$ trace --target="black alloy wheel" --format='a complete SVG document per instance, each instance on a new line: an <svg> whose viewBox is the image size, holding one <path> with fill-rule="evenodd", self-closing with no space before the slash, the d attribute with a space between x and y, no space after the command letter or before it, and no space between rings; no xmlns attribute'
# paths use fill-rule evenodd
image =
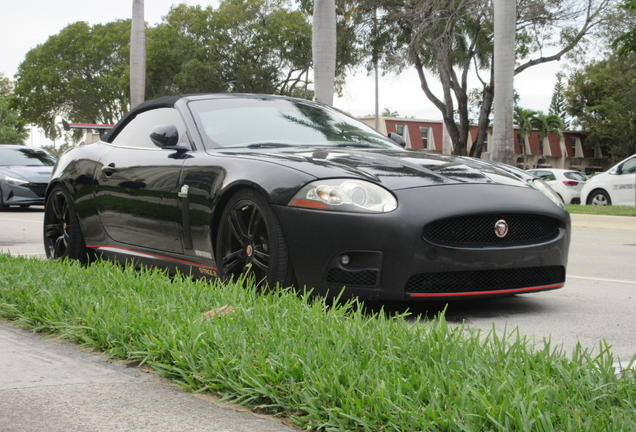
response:
<svg viewBox="0 0 636 432"><path fill-rule="evenodd" d="M83 236L79 222L71 196L63 187L58 185L53 189L46 202L44 213L44 244L47 257L53 259L71 258L86 262L86 250Z"/></svg>
<svg viewBox="0 0 636 432"><path fill-rule="evenodd" d="M222 214L219 226L216 249L217 265L222 275L227 278L237 278L244 274L254 278L255 282L261 287L267 285L273 288L277 283L284 287L293 285L293 272L286 242L280 223L273 210L264 197L259 193L250 189L243 189L231 197Z"/></svg>

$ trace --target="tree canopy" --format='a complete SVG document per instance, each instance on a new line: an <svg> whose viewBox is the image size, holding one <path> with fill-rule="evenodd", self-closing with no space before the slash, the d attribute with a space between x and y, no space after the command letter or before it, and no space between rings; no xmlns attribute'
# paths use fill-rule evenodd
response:
<svg viewBox="0 0 636 432"><path fill-rule="evenodd" d="M247 92L304 96L307 82L307 73L311 65L311 27L304 12L284 8L269 0L223 0L218 8L181 5L172 8L162 23L148 31L148 90L150 98L164 94L177 93L222 92Z"/></svg>
<svg viewBox="0 0 636 432"><path fill-rule="evenodd" d="M23 144L28 136L28 132L26 128L26 122L20 117L18 113L9 106L9 100L12 93L13 85L10 79L0 74L0 144Z"/></svg>
<svg viewBox="0 0 636 432"><path fill-rule="evenodd" d="M76 122L87 122L114 123L128 110L129 98L128 88L130 21L126 20L91 26L84 22L77 22L66 27L59 34L52 36L44 43L29 51L18 69L13 101L24 120L40 127L48 138L54 139L60 137L60 131L56 124L58 116L62 116Z"/></svg>
<svg viewBox="0 0 636 432"><path fill-rule="evenodd" d="M625 56L611 55L607 59L593 63L576 73L570 78L565 95L568 113L572 116L574 124L582 129L586 136L586 145L591 147L602 146L608 149L614 159L620 160L629 155L636 153L636 52Z"/></svg>
<svg viewBox="0 0 636 432"><path fill-rule="evenodd" d="M619 55L626 55L632 53L636 53L636 28L633 28L616 38L612 45ZM629 11L636 14L636 0L624 0L621 6L624 10Z"/></svg>

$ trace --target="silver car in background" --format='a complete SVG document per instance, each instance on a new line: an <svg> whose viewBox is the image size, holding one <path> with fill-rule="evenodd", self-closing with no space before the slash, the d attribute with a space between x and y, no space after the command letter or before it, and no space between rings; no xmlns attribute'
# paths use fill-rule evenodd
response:
<svg viewBox="0 0 636 432"><path fill-rule="evenodd" d="M0 211L6 211L12 206L28 207L32 205L44 205L44 199L47 186L51 178L52 170L56 160L54 156L42 149L16 145L0 145Z"/></svg>

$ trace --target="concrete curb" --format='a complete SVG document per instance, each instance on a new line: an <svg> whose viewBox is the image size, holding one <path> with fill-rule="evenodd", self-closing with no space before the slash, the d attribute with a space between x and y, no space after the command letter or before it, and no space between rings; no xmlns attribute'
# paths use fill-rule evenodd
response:
<svg viewBox="0 0 636 432"><path fill-rule="evenodd" d="M609 229L614 230L621 230L636 231L636 217L622 216L589 215L582 214L571 214L572 227L577 228Z"/></svg>

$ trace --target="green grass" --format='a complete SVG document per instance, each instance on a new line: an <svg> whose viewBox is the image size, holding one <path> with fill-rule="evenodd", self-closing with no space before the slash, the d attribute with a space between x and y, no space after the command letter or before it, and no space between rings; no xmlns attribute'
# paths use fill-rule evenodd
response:
<svg viewBox="0 0 636 432"><path fill-rule="evenodd" d="M146 365L189 390L211 392L231 401L286 419L306 430L329 431L636 431L636 384L630 373L616 377L610 352L601 344L601 354L594 355L578 346L569 356L548 342L538 348L515 330L500 338L493 332L485 334L447 325L442 315L428 321L407 322L404 315L367 314L354 302L333 305L283 290L260 296L250 284L214 284L177 277L172 279L157 271L123 268L102 262L86 267L67 262L44 261L0 255L0 315L43 332L50 332L109 353L113 357ZM202 313L228 305L235 311L206 320Z"/></svg>
<svg viewBox="0 0 636 432"><path fill-rule="evenodd" d="M566 210L572 214L606 215L619 216L631 216L636 217L636 208L629 206L601 206L570 204L566 204Z"/></svg>

